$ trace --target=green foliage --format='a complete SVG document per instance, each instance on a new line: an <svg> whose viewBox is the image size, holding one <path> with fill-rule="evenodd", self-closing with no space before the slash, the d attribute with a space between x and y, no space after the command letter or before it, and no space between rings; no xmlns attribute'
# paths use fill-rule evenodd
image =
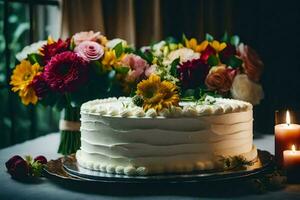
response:
<svg viewBox="0 0 300 200"><path fill-rule="evenodd" d="M217 56L212 54L212 55L209 56L208 61L207 61L210 66L214 66L218 65L219 61L219 60Z"/></svg>
<svg viewBox="0 0 300 200"><path fill-rule="evenodd" d="M221 39L221 43L222 42L228 43L229 41L229 36L227 32L225 32Z"/></svg>
<svg viewBox="0 0 300 200"><path fill-rule="evenodd" d="M142 58L146 60L147 62L151 64L154 58L153 54L149 51L143 52L140 50L139 50L135 53L138 55Z"/></svg>
<svg viewBox="0 0 300 200"><path fill-rule="evenodd" d="M210 42L214 40L213 36L208 33L206 33L205 38L205 39Z"/></svg>
<svg viewBox="0 0 300 200"><path fill-rule="evenodd" d="M178 43L178 40L176 38L172 37L168 37L164 40L169 44Z"/></svg>
<svg viewBox="0 0 300 200"><path fill-rule="evenodd" d="M1 100L0 109L0 116L2 120L0 120L0 148L16 143L24 141L24 140L51 132L56 131L58 127L57 123L59 116L59 112L54 112L51 108L40 105L33 108L32 106L24 106L21 102L17 94L11 92L11 88L8 84L10 77L6 77L5 54L4 52L5 48L5 39L3 33L4 7L2 1L0 4L0 53L1 57L0 64L0 96ZM10 56L9 61L11 69L15 67L16 61L15 55L22 50L25 46L29 44L29 26L28 9L23 3L9 2L9 9L8 27L9 39L8 37L9 44ZM37 120L32 126L30 118L33 114ZM39 57L32 55L31 61L35 60L38 61ZM37 131L35 136L31 131L33 126ZM40 36L40 39L44 39L48 35ZM14 134L12 134L12 130L14 130Z"/></svg>
<svg viewBox="0 0 300 200"><path fill-rule="evenodd" d="M238 46L239 42L240 44L240 40L239 36L235 35L230 38L230 43L235 46Z"/></svg>
<svg viewBox="0 0 300 200"><path fill-rule="evenodd" d="M232 56L228 59L224 61L225 64L232 67L232 68L236 68L241 66L243 62L243 61L234 55Z"/></svg>
<svg viewBox="0 0 300 200"><path fill-rule="evenodd" d="M116 57L118 58L123 54L124 50L122 43L122 42L119 43L112 49L115 50Z"/></svg>
<svg viewBox="0 0 300 200"><path fill-rule="evenodd" d="M121 67L123 66L115 68L116 72L120 74L128 74L126 73L130 70L129 69L128 67Z"/></svg>
<svg viewBox="0 0 300 200"><path fill-rule="evenodd" d="M178 75L178 72L177 67L180 61L180 58L178 58L174 60L171 64L170 74L175 77L179 76Z"/></svg>
<svg viewBox="0 0 300 200"><path fill-rule="evenodd" d="M38 63L40 66L43 66L42 58L41 55L34 53L33 54L29 54L28 57L29 62L32 64Z"/></svg>

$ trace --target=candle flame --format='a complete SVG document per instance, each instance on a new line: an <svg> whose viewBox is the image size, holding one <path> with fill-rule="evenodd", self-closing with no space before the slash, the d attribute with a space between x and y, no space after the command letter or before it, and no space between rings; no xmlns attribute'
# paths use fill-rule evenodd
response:
<svg viewBox="0 0 300 200"><path fill-rule="evenodd" d="M291 124L290 115L289 110L287 110L286 113L286 124L289 125Z"/></svg>
<svg viewBox="0 0 300 200"><path fill-rule="evenodd" d="M296 149L295 145L292 145L292 151L295 152L296 150Z"/></svg>

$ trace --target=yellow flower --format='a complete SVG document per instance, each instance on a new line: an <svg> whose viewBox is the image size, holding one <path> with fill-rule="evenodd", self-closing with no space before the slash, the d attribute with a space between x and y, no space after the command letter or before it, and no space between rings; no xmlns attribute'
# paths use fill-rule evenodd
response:
<svg viewBox="0 0 300 200"><path fill-rule="evenodd" d="M111 70L112 66L116 64L117 60L115 52L115 50L108 50L106 51L105 52L104 57L102 61L102 63L105 69L107 70Z"/></svg>
<svg viewBox="0 0 300 200"><path fill-rule="evenodd" d="M115 67L119 65L121 59L122 60L125 56L127 54L123 53L117 58L115 51L116 50L106 50L104 54L104 56L102 60L102 64L104 68L104 70L111 70L113 66L114 67Z"/></svg>
<svg viewBox="0 0 300 200"><path fill-rule="evenodd" d="M191 49L195 51L196 52L200 52L204 50L205 50L206 46L207 48L208 42L207 40L206 40L202 42L199 45L196 39L195 38L191 38L193 39L187 40L185 41L186 47Z"/></svg>
<svg viewBox="0 0 300 200"><path fill-rule="evenodd" d="M37 63L33 65L28 61L26 60L22 60L20 64L16 66L16 67L13 71L13 75L12 73L10 84L13 86L12 91L16 92L24 89L30 84L34 77L36 75L39 73L40 67Z"/></svg>
<svg viewBox="0 0 300 200"><path fill-rule="evenodd" d="M37 63L33 65L28 61L26 60L22 60L20 64L16 66L11 77L10 85L12 85L12 91L14 92L18 92L19 90L19 96L21 97L22 101L26 106L30 103L36 104L35 103L37 102L37 98L35 93L33 89L31 88L30 84L35 76L39 74L40 67L38 63Z"/></svg>
<svg viewBox="0 0 300 200"><path fill-rule="evenodd" d="M104 46L105 46L105 45L108 41L106 37L102 35L100 35L99 38L100 44Z"/></svg>
<svg viewBox="0 0 300 200"><path fill-rule="evenodd" d="M196 52L203 52L201 51L205 50L209 43L207 40L205 40L199 44L196 49Z"/></svg>
<svg viewBox="0 0 300 200"><path fill-rule="evenodd" d="M47 41L48 46L49 45L54 43L56 41L51 37L53 36L48 36Z"/></svg>
<svg viewBox="0 0 300 200"><path fill-rule="evenodd" d="M144 80L140 82L137 86L137 95L139 95L143 98L144 102L143 106L144 110L147 110L151 108L156 109L154 110L159 111L164 108L168 108L172 106L178 106L179 102L179 97L176 85L168 81L161 81L160 77L156 75L152 74L147 80Z"/></svg>
<svg viewBox="0 0 300 200"><path fill-rule="evenodd" d="M27 86L24 90L20 90L19 95L21 98L22 103L26 105L30 104L28 103L36 104L38 100L38 97L37 97L35 92L33 88L33 87L29 86L31 85Z"/></svg>
<svg viewBox="0 0 300 200"><path fill-rule="evenodd" d="M222 51L227 46L225 42L223 42L221 43L215 40L214 40L209 44L218 52Z"/></svg>

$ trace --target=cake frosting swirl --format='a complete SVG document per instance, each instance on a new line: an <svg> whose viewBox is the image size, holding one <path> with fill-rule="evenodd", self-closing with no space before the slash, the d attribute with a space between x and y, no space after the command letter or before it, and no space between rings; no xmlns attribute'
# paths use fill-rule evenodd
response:
<svg viewBox="0 0 300 200"><path fill-rule="evenodd" d="M181 102L180 106L162 110L158 112L151 108L145 112L142 108L135 105L130 98L120 97L95 100L84 103L81 108L81 148L76 155L79 164L89 169L112 173L131 175L143 175L159 173L180 172L184 172L216 168L220 167L219 162L221 156L234 156L239 155L243 156L248 160L254 160L257 155L257 149L253 146L252 113L252 105L246 102L236 100L210 97L202 102Z"/></svg>

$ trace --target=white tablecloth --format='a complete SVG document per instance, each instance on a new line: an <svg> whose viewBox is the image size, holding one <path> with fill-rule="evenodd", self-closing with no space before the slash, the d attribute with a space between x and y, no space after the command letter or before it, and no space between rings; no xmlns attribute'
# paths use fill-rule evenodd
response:
<svg viewBox="0 0 300 200"><path fill-rule="evenodd" d="M23 183L12 180L6 172L4 162L15 154L36 156L41 154L46 156L49 159L54 159L62 156L56 153L59 141L59 133L54 133L42 137L19 144L0 150L0 200L15 199L51 199L55 200L62 199L66 200L69 199L140 199L164 199L162 200L171 199L199 199L199 195L183 194L177 195L171 194L173 193L168 194L138 195L139 196L133 195L122 196L111 194L112 195L104 194L106 195L100 194L80 192L75 190L70 190L62 187L46 179L42 179L40 183ZM279 200L288 199L300 199L300 184L295 184L293 185L288 185L285 189L260 195L256 194L237 197L234 199L265 199L270 200L281 199ZM271 135L264 135L254 140L254 142L259 149L264 149L274 154L274 137ZM115 190L123 190L124 188L113 185ZM202 199L215 199L205 197ZM104 188L99 188L100 192ZM218 199L225 199L223 198L215 198Z"/></svg>

